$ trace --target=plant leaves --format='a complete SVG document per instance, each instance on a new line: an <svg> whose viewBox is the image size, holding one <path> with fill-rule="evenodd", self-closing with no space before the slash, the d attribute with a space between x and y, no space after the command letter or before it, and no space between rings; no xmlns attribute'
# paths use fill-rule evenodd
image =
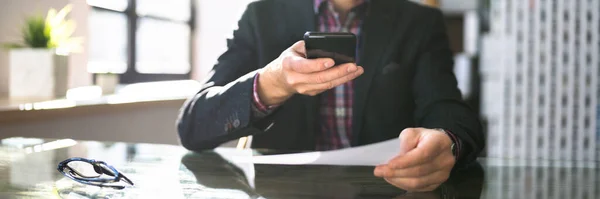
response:
<svg viewBox="0 0 600 199"><path fill-rule="evenodd" d="M49 23L51 27L54 27L59 25L64 22L66 17L72 10L72 5L70 4L68 4L59 11L58 12L56 15L51 18L47 18L47 20L51 23Z"/></svg>
<svg viewBox="0 0 600 199"><path fill-rule="evenodd" d="M79 51L81 50L81 46L83 39L77 39L71 38L74 33L76 29L76 24L74 20L70 19L66 19L67 15L72 11L72 6L73 5L69 4L56 13L52 10L48 13L48 17L53 17L45 19L48 26L49 43L49 47L55 48L64 52Z"/></svg>
<svg viewBox="0 0 600 199"><path fill-rule="evenodd" d="M62 43L67 41L73 34L75 30L75 22L72 20L68 20L52 28L50 35L51 40L50 41L51 45L53 45L59 47Z"/></svg>
<svg viewBox="0 0 600 199"><path fill-rule="evenodd" d="M47 33L47 27L44 18L37 16L33 16L26 19L26 23L23 29L23 40L27 46L34 48L47 48L50 39Z"/></svg>
<svg viewBox="0 0 600 199"><path fill-rule="evenodd" d="M48 12L46 17L46 21L45 22L47 26L51 26L52 24L52 20L56 17L57 13L57 10L53 8L51 8Z"/></svg>
<svg viewBox="0 0 600 199"><path fill-rule="evenodd" d="M9 44L3 46L10 48L22 47L41 48L60 48L60 50L69 52L74 51L80 51L83 42L83 38L71 38L76 29L76 24L74 20L68 20L66 19L68 15L72 10L72 5L68 4L59 11L53 8L49 10L45 18L38 16L33 16L26 19L25 23L22 27L22 38L25 45Z"/></svg>

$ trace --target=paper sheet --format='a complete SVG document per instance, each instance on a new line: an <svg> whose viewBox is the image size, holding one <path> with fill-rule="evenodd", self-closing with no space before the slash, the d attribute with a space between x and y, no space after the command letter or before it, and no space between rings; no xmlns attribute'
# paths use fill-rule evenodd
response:
<svg viewBox="0 0 600 199"><path fill-rule="evenodd" d="M398 139L393 139L385 141L362 146L337 150L320 152L311 152L291 154L252 156L242 156L232 157L232 161L239 163L270 164L299 165L337 165L360 166L373 166L387 163L391 159L395 157L398 153L400 148Z"/></svg>

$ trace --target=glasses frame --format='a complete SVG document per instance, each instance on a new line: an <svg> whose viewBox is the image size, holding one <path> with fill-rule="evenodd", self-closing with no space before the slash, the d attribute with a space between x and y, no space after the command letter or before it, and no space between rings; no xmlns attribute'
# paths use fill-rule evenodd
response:
<svg viewBox="0 0 600 199"><path fill-rule="evenodd" d="M118 189L123 189L127 186L119 185L108 185L104 183L114 183L122 181L132 186L135 184L128 178L111 165L109 165L102 161L96 161L96 160L77 157L73 157L63 161L58 164L57 169L60 172L65 176L77 182L88 185ZM95 172L100 175L105 174L114 178L104 178L87 176L82 174L68 165L68 163L75 161L78 161L87 163L91 164L94 168Z"/></svg>

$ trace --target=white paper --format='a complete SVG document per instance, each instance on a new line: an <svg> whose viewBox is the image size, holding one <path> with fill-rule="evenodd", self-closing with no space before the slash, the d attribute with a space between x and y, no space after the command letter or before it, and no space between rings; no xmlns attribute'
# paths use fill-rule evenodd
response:
<svg viewBox="0 0 600 199"><path fill-rule="evenodd" d="M337 165L360 166L374 166L387 163L391 159L395 157L399 152L400 147L398 138L368 145L337 150L318 152L310 152L290 154L253 156L238 156L230 158L233 162L240 163L269 164L298 165Z"/></svg>

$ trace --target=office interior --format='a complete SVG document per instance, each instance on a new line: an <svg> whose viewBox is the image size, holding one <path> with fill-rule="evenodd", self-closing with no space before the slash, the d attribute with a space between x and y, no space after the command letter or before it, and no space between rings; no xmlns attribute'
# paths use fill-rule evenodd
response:
<svg viewBox="0 0 600 199"><path fill-rule="evenodd" d="M174 124L183 103L202 87L201 82L226 48L226 40L231 37L246 6L255 0L18 0L0 0L0 42L4 47L0 52L0 139L5 146L15 142L39 144L44 140L62 140L64 144L81 140L114 143L141 143L180 146ZM598 1L568 0L410 0L443 11L450 44L455 60L454 71L465 102L478 113L484 125L487 146L479 157L521 160L514 164L525 164L532 160L576 162L586 168L597 168L585 179L597 188L583 189L582 194L597 194L600 154L600 18ZM10 48L10 44L21 41L23 23L31 16L46 16L50 8L59 12L64 8L71 10L64 18L73 24L71 36L78 45L71 48L48 50L47 56L23 51L32 50L25 48ZM102 152L110 149L125 160L131 148L118 144L96 151L90 149L87 153L103 157ZM30 67L26 71L18 69L37 64L65 66L62 75ZM244 147L248 137L226 143L221 147L234 148ZM499 182L526 180L526 176L507 179L498 177ZM169 152L149 149L151 153L165 154ZM517 198L509 194L497 198ZM49 86L47 81L53 81L54 86ZM489 194L507 194L500 191ZM136 150L145 151L143 145Z"/></svg>
<svg viewBox="0 0 600 199"><path fill-rule="evenodd" d="M69 18L75 22L76 27L72 36L83 40L78 51L69 54L67 84L69 91L62 97L45 96L21 97L10 97L9 69L10 61L9 51L4 50L0 56L3 71L0 94L3 98L4 109L11 112L4 118L0 128L5 137L18 136L45 137L73 137L86 140L127 141L172 144L178 144L174 128L174 119L183 101L201 87L200 82L211 69L219 55L226 50L226 40L231 37L239 18L250 0L237 0L229 2L183 0L165 5L157 1L140 1L134 5L127 0L103 1L66 1L54 0L50 1L7 1L3 7L2 26L3 33L0 37L2 43L16 42L20 40L19 28L27 16L42 13L51 8L60 9L69 4L72 8ZM465 52L465 44L471 46L477 45L467 39L467 31L476 33L478 9L476 1L443 3L431 1L433 5L441 6L446 15L452 50L460 57L468 59L476 50L470 53ZM470 77L464 77L460 87L471 92ZM34 134L40 129L45 129L44 134ZM473 30L467 30L468 26L473 26ZM465 76L471 72L463 72ZM476 97L470 97L474 102ZM83 128L87 133L82 134Z"/></svg>

